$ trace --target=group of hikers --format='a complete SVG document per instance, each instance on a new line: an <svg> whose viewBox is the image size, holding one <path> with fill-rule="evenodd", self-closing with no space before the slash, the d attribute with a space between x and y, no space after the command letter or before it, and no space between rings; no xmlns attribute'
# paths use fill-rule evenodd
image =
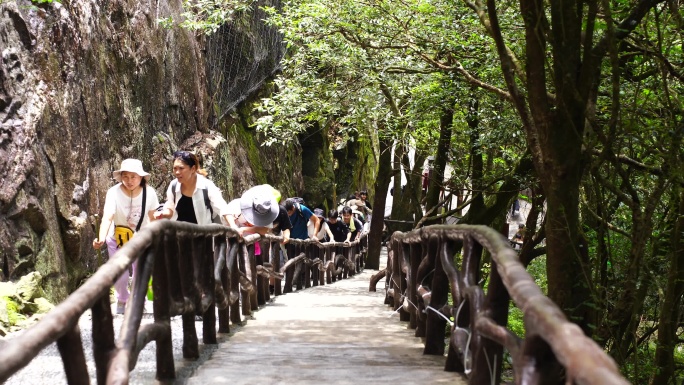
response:
<svg viewBox="0 0 684 385"><path fill-rule="evenodd" d="M300 198L290 198L280 205L281 193L268 184L255 186L245 191L240 197L226 203L220 190L207 176L206 170L202 169L198 157L190 151L176 151L173 155L173 178L166 191L166 201L161 205L154 189L147 184L150 174L143 169L142 161L135 159L125 159L118 170L112 172L112 176L118 183L107 191L102 217L97 238L93 240L93 247L98 250L106 244L110 260L116 253L135 233L154 220L168 219L203 225L212 223L220 219L221 223L235 229L241 236L270 233L283 238L280 259L283 264L287 258L284 246L291 239L310 239L322 242L351 242L358 239L368 226L363 224L371 215L371 207L366 201L368 192L362 191L344 201L340 208L331 210L325 215L321 208L310 210ZM123 314L130 295L128 287L130 277L127 270L117 280L114 286L117 298L116 314ZM258 241L255 245L255 255L262 254ZM135 261L132 271L136 271Z"/></svg>

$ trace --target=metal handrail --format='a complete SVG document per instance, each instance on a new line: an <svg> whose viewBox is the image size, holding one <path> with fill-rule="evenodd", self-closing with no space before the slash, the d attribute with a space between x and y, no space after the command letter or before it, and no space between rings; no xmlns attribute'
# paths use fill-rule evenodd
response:
<svg viewBox="0 0 684 385"><path fill-rule="evenodd" d="M574 323L569 322L557 305L544 295L511 248L507 239L493 229L484 226L462 225L434 225L405 233L394 232L388 245L388 267L371 278L370 290L374 292L380 279L386 278L386 302L399 312L401 320L409 322L409 327L416 329L416 336L425 337L425 354L444 355L445 324L451 323L451 334L445 366L445 370L459 372L466 375L470 384L500 383L504 347L510 355L516 384L560 383L590 385L623 385L629 383L619 372L614 361ZM506 328L510 299L524 314L525 337L521 338ZM485 294L481 284L481 259L484 248L490 253L492 265ZM447 304L449 291L453 299L453 305Z"/></svg>
<svg viewBox="0 0 684 385"><path fill-rule="evenodd" d="M215 306L219 308L218 332L229 332L229 321L241 323L239 303L243 303L242 314L246 315L268 299L268 276L279 278L286 273L291 281L300 276L293 272L298 267L300 275L310 271L300 266L305 263L322 265L332 261L332 250L339 245L345 249L341 269L328 270L328 284L335 278L354 274L364 266L367 238L348 244L322 244L311 241L291 240L293 250L302 250L301 260L281 268L273 252L282 237L252 235L241 237L234 229L216 224L200 226L176 221L155 221L141 230L86 282L33 326L14 338L3 341L0 357L0 383L5 381L37 356L46 347L56 341L63 362L68 383L87 383L89 378L78 320L90 308L92 312L93 353L98 384L128 383L129 373L135 367L139 353L149 342L156 341L157 356L157 379L162 381L176 378L172 352L170 318L181 314L183 323L183 357L199 358L197 336L195 328L195 315L203 315L203 343L217 344ZM109 295L110 287L137 260L138 264L130 301L126 309L119 339L115 341ZM153 323L141 325L149 277L153 275ZM254 242L266 243L272 263L258 262L254 254ZM322 273L314 285L325 284ZM321 261L319 250L327 251Z"/></svg>

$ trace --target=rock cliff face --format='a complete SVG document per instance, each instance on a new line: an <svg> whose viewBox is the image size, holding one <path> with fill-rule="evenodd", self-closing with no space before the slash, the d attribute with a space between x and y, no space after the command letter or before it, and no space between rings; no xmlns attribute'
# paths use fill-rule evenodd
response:
<svg viewBox="0 0 684 385"><path fill-rule="evenodd" d="M132 157L142 160L161 199L171 177L170 153L179 148L202 151L211 176L224 191L226 200L239 196L246 186L269 181L290 186L301 184L301 174L294 168L274 171L253 165L266 157L292 155L292 149L280 149L277 155L255 150L258 140L239 122L226 121L212 131L211 105L207 90L202 39L182 29L166 30L158 26L156 20L171 15L177 19L181 11L181 0L113 0L109 1L67 0L39 5L26 1L2 0L0 4L0 257L1 279L15 279L35 269L44 277L46 297L60 301L95 269L96 256L92 248L92 214L101 213L106 190L113 185L110 171L118 169L121 159Z"/></svg>

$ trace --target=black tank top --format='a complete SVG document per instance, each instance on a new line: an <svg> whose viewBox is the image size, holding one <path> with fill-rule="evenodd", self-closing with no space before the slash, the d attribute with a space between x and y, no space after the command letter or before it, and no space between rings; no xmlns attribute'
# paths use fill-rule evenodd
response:
<svg viewBox="0 0 684 385"><path fill-rule="evenodd" d="M176 208L178 215L177 220L197 224L198 222L194 211L194 207L192 198L184 195L182 195L176 206Z"/></svg>

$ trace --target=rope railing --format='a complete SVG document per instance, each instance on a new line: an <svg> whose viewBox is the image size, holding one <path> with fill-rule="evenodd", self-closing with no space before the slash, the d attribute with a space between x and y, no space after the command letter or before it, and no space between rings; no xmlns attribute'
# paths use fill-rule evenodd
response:
<svg viewBox="0 0 684 385"><path fill-rule="evenodd" d="M435 225L405 233L395 232L388 243L388 267L371 278L369 291L375 291L377 284L382 278L386 279L385 303L392 306L402 321L408 321L416 336L425 338L424 354L441 355L449 348L444 370L464 373L470 384L501 384L504 348L512 359L512 375L516 384L544 384L623 385L629 383L619 372L614 361L576 325L568 321L556 304L543 294L502 235L485 226L460 225L449 226ZM525 336L521 338L506 328L510 299L524 313ZM490 274L486 279L488 292L484 291L481 264L484 249L492 256ZM451 331L448 346L444 344L447 322ZM449 293L454 301L449 304Z"/></svg>
<svg viewBox="0 0 684 385"><path fill-rule="evenodd" d="M355 274L364 267L367 248L367 234L359 241L343 244L291 239L288 244L288 262L281 268L278 250L283 238L270 235L249 235L242 238L231 228L216 224L200 226L176 221L156 221L143 229L117 252L116 256L102 266L79 288L33 326L12 339L3 341L0 351L0 384L27 365L48 345L56 343L64 365L67 382L71 384L89 383L89 377L78 320L87 310L91 309L93 353L98 385L128 383L130 371L135 368L140 351L152 341L156 341L156 377L160 382L176 378L172 346L171 317L181 316L183 329L182 353L184 358L196 359L200 354L194 316L202 315L202 335L204 344L217 344L217 333L228 333L230 323L242 324L242 315L248 315L270 299L269 278L275 278L275 295L281 294L281 280L285 276L285 293L292 291L293 281L298 289L325 284ZM116 279L137 260L136 274L118 339L115 339L109 292ZM153 288L153 322L141 324L150 276ZM255 242L261 242L270 259L266 263L261 255L254 255Z"/></svg>

